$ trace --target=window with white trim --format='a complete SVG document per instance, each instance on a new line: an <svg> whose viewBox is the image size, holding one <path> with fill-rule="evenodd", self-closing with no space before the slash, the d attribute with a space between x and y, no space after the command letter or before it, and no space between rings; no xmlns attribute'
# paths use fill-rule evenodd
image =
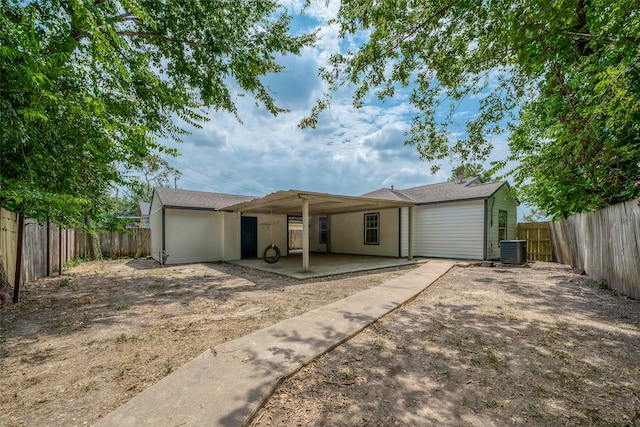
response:
<svg viewBox="0 0 640 427"><path fill-rule="evenodd" d="M379 213L365 213L364 216L364 244L369 245L375 245L379 244L379 236L380 226L379 217Z"/></svg>
<svg viewBox="0 0 640 427"><path fill-rule="evenodd" d="M327 218L325 217L320 217L319 220L319 243L324 244L328 243L327 242Z"/></svg>
<svg viewBox="0 0 640 427"><path fill-rule="evenodd" d="M498 242L502 241L503 240L507 240L507 211L505 210L499 210L498 221Z"/></svg>

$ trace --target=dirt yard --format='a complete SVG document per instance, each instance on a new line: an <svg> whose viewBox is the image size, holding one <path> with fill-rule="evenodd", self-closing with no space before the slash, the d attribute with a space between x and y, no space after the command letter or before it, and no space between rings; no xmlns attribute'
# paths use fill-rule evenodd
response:
<svg viewBox="0 0 640 427"><path fill-rule="evenodd" d="M89 425L204 351L219 344L374 286L405 273L407 269L389 269L365 275L356 274L337 276L331 279L297 280L227 264L198 264L159 268L150 260L119 260L87 263L66 270L62 276L44 279L25 287L21 304L0 307L0 426L74 426Z"/></svg>
<svg viewBox="0 0 640 427"><path fill-rule="evenodd" d="M493 426L516 425L551 426L640 426L640 303L617 295L603 284L573 273L568 267L547 263L535 263L530 267L481 267L455 268L410 303L385 317L352 339L308 365L283 383L253 420L252 426Z"/></svg>
<svg viewBox="0 0 640 427"><path fill-rule="evenodd" d="M528 268L478 267L455 268L409 304L387 316L340 347L318 359L284 382L254 419L254 426L358 425L377 426L410 425L591 425L640 426L640 303L624 298L564 266L537 262ZM0 308L0 426L87 426L208 348L368 288L405 273L407 269L302 281L221 263L158 268L150 261L125 260L88 263L66 270L62 277L45 279L27 287L21 303Z"/></svg>

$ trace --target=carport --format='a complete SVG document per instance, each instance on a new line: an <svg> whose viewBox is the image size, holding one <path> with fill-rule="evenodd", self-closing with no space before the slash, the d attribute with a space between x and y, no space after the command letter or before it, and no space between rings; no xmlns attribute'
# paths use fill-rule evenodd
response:
<svg viewBox="0 0 640 427"><path fill-rule="evenodd" d="M309 272L309 216L314 215L325 215L328 219L332 215L386 209L408 207L414 206L415 203L407 201L382 199L369 197L347 196L296 190L276 191L264 197L226 207L225 210L250 214L267 214L278 215L301 216L303 221L303 229L302 272ZM412 250L411 233L408 232L408 259L412 260ZM412 230L412 209L408 209L408 229Z"/></svg>

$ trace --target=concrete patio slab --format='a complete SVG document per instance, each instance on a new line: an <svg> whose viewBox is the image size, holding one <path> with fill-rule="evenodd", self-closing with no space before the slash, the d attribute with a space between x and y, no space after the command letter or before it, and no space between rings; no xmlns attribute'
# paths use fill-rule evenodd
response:
<svg viewBox="0 0 640 427"><path fill-rule="evenodd" d="M423 259L416 259L410 260L403 258L372 256L317 253L310 253L309 272L302 271L302 255L298 253L292 253L287 256L282 256L278 262L270 264L261 259L246 259L229 262L237 265L288 276L300 279L312 278L340 274L419 264L427 261Z"/></svg>
<svg viewBox="0 0 640 427"><path fill-rule="evenodd" d="M268 398L282 380L316 358L342 343L379 318L412 299L455 265L454 261L431 260L417 268L388 282L341 300L220 345L196 358L111 413L95 425L102 427L109 426L243 426Z"/></svg>

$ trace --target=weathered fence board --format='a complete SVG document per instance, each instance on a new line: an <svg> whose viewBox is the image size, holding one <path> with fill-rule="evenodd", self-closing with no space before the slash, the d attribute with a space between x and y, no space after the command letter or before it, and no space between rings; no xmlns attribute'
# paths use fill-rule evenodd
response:
<svg viewBox="0 0 640 427"><path fill-rule="evenodd" d="M23 241L21 275L21 283L26 283L48 275L52 271L59 270L61 261L63 265L74 256L73 249L74 230L60 230L55 224L51 224L48 228L46 224L39 224L33 220L27 219L25 223ZM0 251L9 282L13 287L15 274L17 249L17 216L11 212L2 209L2 225L0 229Z"/></svg>
<svg viewBox="0 0 640 427"><path fill-rule="evenodd" d="M143 248L140 256L146 256L150 255L150 239L147 234L151 231L147 229L136 229L131 230L127 233L121 233L111 232L100 235L100 247L103 257L117 258L122 257L133 257L142 245Z"/></svg>
<svg viewBox="0 0 640 427"><path fill-rule="evenodd" d="M47 252L46 243L46 227L42 227L36 222L32 220L26 220L24 228L24 237L22 255L22 282L27 283L47 275L46 266L46 256Z"/></svg>
<svg viewBox="0 0 640 427"><path fill-rule="evenodd" d="M146 229L129 229L126 233L108 232L98 236L100 255L105 258L134 257L141 247L140 256L150 256L150 238L148 234L150 230ZM75 250L79 257L88 257L90 252L89 250L90 240L88 235L84 232L76 231L76 245Z"/></svg>
<svg viewBox="0 0 640 427"><path fill-rule="evenodd" d="M553 261L553 254L551 242L551 236L548 222L537 222L533 223L519 223L517 230L517 238L520 240L526 240L526 248L527 260L532 261Z"/></svg>
<svg viewBox="0 0 640 427"><path fill-rule="evenodd" d="M89 240L83 231L61 229L55 224L39 224L33 220L25 220L21 273L21 283L27 283L49 275L53 272L60 271L60 266L76 257L89 257ZM145 229L137 229L124 234L118 233L106 233L99 236L102 257L133 257L140 249L140 256L148 256L150 252L150 237L145 235L150 231ZM13 213L0 208L0 253L9 283L14 286L16 266L18 217Z"/></svg>
<svg viewBox="0 0 640 427"><path fill-rule="evenodd" d="M0 253L9 283L13 286L16 259L17 241L17 218L14 213L1 208L0 209Z"/></svg>
<svg viewBox="0 0 640 427"><path fill-rule="evenodd" d="M634 200L605 208L599 211L575 215L563 220L555 221L550 224L553 248L557 261L583 270L595 280L605 280L612 289L636 299L640 299L640 200Z"/></svg>

